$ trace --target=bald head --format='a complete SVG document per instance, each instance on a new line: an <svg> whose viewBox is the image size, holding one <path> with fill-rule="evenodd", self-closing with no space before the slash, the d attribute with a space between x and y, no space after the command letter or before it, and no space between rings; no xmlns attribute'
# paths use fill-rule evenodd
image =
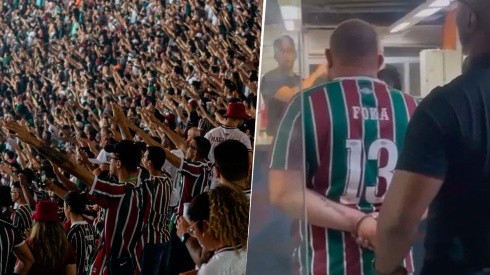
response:
<svg viewBox="0 0 490 275"><path fill-rule="evenodd" d="M364 62L367 60L377 60L379 44L378 40L378 36L373 26L364 21L355 19L346 21L339 25L332 34L330 42L330 50L335 59L344 64L351 65L355 65L360 62Z"/></svg>

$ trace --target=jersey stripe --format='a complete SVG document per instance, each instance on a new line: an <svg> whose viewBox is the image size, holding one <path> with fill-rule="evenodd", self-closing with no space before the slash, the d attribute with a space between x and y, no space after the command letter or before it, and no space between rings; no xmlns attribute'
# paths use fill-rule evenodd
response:
<svg viewBox="0 0 490 275"><path fill-rule="evenodd" d="M341 274L345 274L344 271L344 257L343 232L334 230L327 229L328 239L329 240L328 244L328 256L330 261L328 270L328 274L334 275Z"/></svg>
<svg viewBox="0 0 490 275"><path fill-rule="evenodd" d="M390 94L392 101L395 115L396 123L396 138L395 142L400 151L403 146L404 138L409 119L408 118L408 114L406 106L402 92L398 91L392 91Z"/></svg>
<svg viewBox="0 0 490 275"><path fill-rule="evenodd" d="M345 116L346 112L345 102L343 96L343 90L340 82L334 82L329 85L327 93L332 111L332 128L334 135L332 150L334 160L331 163L332 168L331 169L332 173L331 182L330 181L331 187L327 196L333 200L337 200L342 194L344 190L344 184L346 176L346 169L347 163L345 145L348 135L348 122Z"/></svg>
<svg viewBox="0 0 490 275"><path fill-rule="evenodd" d="M326 252L326 242L325 229L320 227L315 226L311 226L311 230L312 238L311 242L312 244L312 251L313 255L312 259L312 269L315 274L326 274L326 261L327 257Z"/></svg>

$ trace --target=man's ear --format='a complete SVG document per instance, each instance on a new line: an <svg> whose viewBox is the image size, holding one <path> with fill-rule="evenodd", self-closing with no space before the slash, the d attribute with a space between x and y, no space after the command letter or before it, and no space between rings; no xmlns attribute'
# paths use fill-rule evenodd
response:
<svg viewBox="0 0 490 275"><path fill-rule="evenodd" d="M327 48L325 51L325 56L327 60L327 65L329 69L333 67L333 63L334 64L332 55L331 50Z"/></svg>
<svg viewBox="0 0 490 275"><path fill-rule="evenodd" d="M378 55L378 71L381 70L384 64L384 62L385 60L383 55Z"/></svg>

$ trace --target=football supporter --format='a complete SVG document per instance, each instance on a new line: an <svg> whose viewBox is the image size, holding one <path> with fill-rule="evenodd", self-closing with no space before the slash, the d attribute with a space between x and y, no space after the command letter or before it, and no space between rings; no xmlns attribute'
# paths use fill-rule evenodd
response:
<svg viewBox="0 0 490 275"><path fill-rule="evenodd" d="M379 217L375 267L378 274L400 274L404 271L400 266L401 260L410 247L418 228L419 221L425 210L429 207L425 240L425 256L421 274L487 274L490 266L489 183L490 164L488 131L490 122L489 104L490 100L490 2L483 0L458 1L457 16L457 24L463 52L468 57L463 74L445 86L433 90L418 107L409 124L404 144L391 184Z"/></svg>
<svg viewBox="0 0 490 275"><path fill-rule="evenodd" d="M67 235L68 241L76 251L77 259L77 275L85 275L89 269L89 260L92 252L95 247L96 243L95 244L96 236L95 229L93 225L84 220L83 215L86 211L86 194L79 191L69 191L64 198L64 211L65 215L69 220L71 225Z"/></svg>
<svg viewBox="0 0 490 275"><path fill-rule="evenodd" d="M149 186L151 193L151 202L149 219L144 233L145 243L143 258L142 274L160 274L160 269L165 271L165 266L161 267L166 264L166 260L168 256L164 253L169 250L169 245L170 235L166 218L169 209L172 181L169 174L162 171L166 156L164 149L156 146L148 146L143 156L143 165L149 171L150 175L153 180L149 182Z"/></svg>
<svg viewBox="0 0 490 275"><path fill-rule="evenodd" d="M76 267L77 257L76 252L68 240L61 224L57 213L58 207L56 203L47 201L41 201L36 204L36 207L32 217L34 222L29 238L27 242L34 257L35 261L28 274L37 275L51 275L55 274L66 275L77 275Z"/></svg>
<svg viewBox="0 0 490 275"><path fill-rule="evenodd" d="M34 261L32 254L26 242L19 232L10 222L5 220L0 217L0 274L20 274L24 275L28 273ZM17 258L18 262L14 270L15 258Z"/></svg>
<svg viewBox="0 0 490 275"><path fill-rule="evenodd" d="M304 218L304 208L306 203L306 220L308 224L306 242L311 253L302 267L312 274L375 274L371 264L374 257L374 252L361 246L374 247L375 243L376 222L375 217L381 205L400 151L406 127L416 105L415 100L402 92L390 89L386 84L375 78L384 58L378 54L379 41L374 27L361 20L349 20L339 25L331 36L329 48L326 52L330 82L307 90L293 98L281 122L275 142L269 178L271 202L297 218ZM407 257L406 266L411 272L411 258ZM305 143L305 159L301 158L303 149ZM363 41L361 46L351 41ZM306 178L302 173L306 166Z"/></svg>
<svg viewBox="0 0 490 275"><path fill-rule="evenodd" d="M25 198L23 191L21 187L20 182L14 182L11 186L11 196L12 200L15 204L15 208L11 218L14 226L23 234L27 231L29 231L32 225L32 220L31 218L32 214L32 210Z"/></svg>
<svg viewBox="0 0 490 275"><path fill-rule="evenodd" d="M242 191L226 186L219 186L214 189L199 195L193 199L189 206L188 215L190 225L187 233L196 238L205 251L214 251L214 253L207 263L202 263L197 271L186 273L190 274L244 275L246 270L246 248L248 233L249 209L249 200Z"/></svg>

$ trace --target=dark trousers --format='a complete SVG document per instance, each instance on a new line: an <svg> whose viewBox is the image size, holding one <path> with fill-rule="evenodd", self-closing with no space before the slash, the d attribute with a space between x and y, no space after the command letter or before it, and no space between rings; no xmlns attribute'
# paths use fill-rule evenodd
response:
<svg viewBox="0 0 490 275"><path fill-rule="evenodd" d="M167 243L155 244L145 244L142 260L142 270L141 275L156 275L160 274L161 267L165 268L164 267L166 263L165 252L169 245L168 241Z"/></svg>
<svg viewBox="0 0 490 275"><path fill-rule="evenodd" d="M174 226L171 232L170 237L170 243L168 256L165 267L160 269L160 274L171 275L178 275L183 272L189 271L195 269L195 264L192 259L185 245L181 242L180 238L176 235L176 227Z"/></svg>

